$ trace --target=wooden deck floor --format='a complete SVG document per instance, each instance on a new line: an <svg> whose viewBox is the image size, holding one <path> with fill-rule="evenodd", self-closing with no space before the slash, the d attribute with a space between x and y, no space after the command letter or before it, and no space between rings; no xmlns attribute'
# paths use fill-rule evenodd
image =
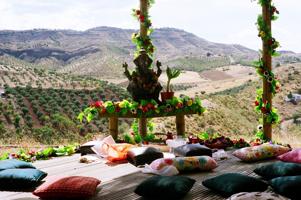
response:
<svg viewBox="0 0 301 200"><path fill-rule="evenodd" d="M108 166L104 161L88 164L79 163L79 159L80 155L77 154L70 157L58 158L46 161L39 161L33 164L38 168L48 173L47 179L59 176L68 176L77 175L94 177L99 179L102 181L101 185L98 189L98 194L91 200L127 200L142 199L133 192L136 186L151 175L141 173L139 168L137 168L127 163L112 166ZM219 199L226 199L206 189L201 183L204 179L221 174L229 172L236 172L253 176L257 176L251 171L255 168L267 162L262 162L253 164L243 163L236 158L231 156L229 159L218 162L219 166L212 172L188 174L183 175L193 178L197 181L192 189L185 199L185 200L198 199L208 199L212 200ZM30 191L26 192L14 192L0 191L0 200L37 200L38 198L32 195ZM267 161L272 162L274 161Z"/></svg>

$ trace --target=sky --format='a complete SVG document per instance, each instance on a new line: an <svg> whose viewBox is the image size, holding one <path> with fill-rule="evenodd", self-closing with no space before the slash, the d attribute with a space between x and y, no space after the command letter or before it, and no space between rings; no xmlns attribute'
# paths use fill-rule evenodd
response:
<svg viewBox="0 0 301 200"><path fill-rule="evenodd" d="M185 30L210 41L222 43L240 44L256 50L260 48L260 40L257 36L257 29L255 24L258 12L260 13L260 7L257 3L250 0L156 0L156 4L151 8L150 13L155 28L168 27L177 28ZM140 0L0 0L0 30L24 30L37 28L58 29L65 29L84 30L99 26L109 26L123 28L138 28L138 23L131 15L131 9L138 6ZM280 41L282 50L290 50L301 53L301 26L299 25L301 20L301 0L274 0L275 4L280 11L280 18L273 25L274 36Z"/></svg>

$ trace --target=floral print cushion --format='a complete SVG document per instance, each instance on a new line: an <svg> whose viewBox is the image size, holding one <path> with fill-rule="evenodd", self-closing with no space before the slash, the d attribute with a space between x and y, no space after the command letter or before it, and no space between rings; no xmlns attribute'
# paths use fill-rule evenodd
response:
<svg viewBox="0 0 301 200"><path fill-rule="evenodd" d="M195 170L204 171L208 171L213 169L217 167L217 165L216 161L212 158L208 156L195 156L193 157L184 157L168 158L164 158L158 159L154 161L149 165L146 165L142 172L147 173L151 173L155 174L168 176L175 175L182 171L191 171Z"/></svg>
<svg viewBox="0 0 301 200"><path fill-rule="evenodd" d="M282 196L275 193L261 192L253 192L249 193L247 192L244 192L236 194L233 195L229 198L226 200L290 200Z"/></svg>
<svg viewBox="0 0 301 200"><path fill-rule="evenodd" d="M174 163L173 165L180 171L189 171L196 170L205 171L209 171L217 167L217 165L216 161L212 158L208 156L196 156L194 157L177 157L174 159Z"/></svg>
<svg viewBox="0 0 301 200"><path fill-rule="evenodd" d="M248 162L250 162L262 160L276 157L285 153L289 152L291 149L288 147L283 146L275 144L266 143L261 145L252 147L248 147L237 150L234 153L233 151L233 155L242 160Z"/></svg>

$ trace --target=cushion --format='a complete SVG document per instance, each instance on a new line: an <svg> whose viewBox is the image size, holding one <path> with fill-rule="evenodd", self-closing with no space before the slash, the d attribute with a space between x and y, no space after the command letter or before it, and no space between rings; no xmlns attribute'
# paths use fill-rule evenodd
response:
<svg viewBox="0 0 301 200"><path fill-rule="evenodd" d="M144 169L142 171L145 173L151 173L161 175L166 175L166 176L170 175L175 175L179 173L179 171L208 171L213 169L217 167L217 165L216 161L212 158L208 156L198 156L194 157L186 157L168 158L164 158L158 159L154 161L149 165L146 165Z"/></svg>
<svg viewBox="0 0 301 200"><path fill-rule="evenodd" d="M290 148L275 144L272 144L266 143L258 146L248 147L247 147L240 149L237 150L233 152L233 155L242 160L246 162L252 162L266 159L273 158L277 156L281 155L290 151Z"/></svg>
<svg viewBox="0 0 301 200"><path fill-rule="evenodd" d="M47 175L48 174L44 172L36 169L6 169L8 170L4 170L0 171L0 187L3 189L24 189L33 187L39 184L39 182L43 180Z"/></svg>
<svg viewBox="0 0 301 200"><path fill-rule="evenodd" d="M195 180L187 177L175 176L155 176L150 178L149 178L144 181L140 184L139 184L135 190L135 193L145 198L156 199L180 199L184 197L191 189L193 186L195 182Z"/></svg>
<svg viewBox="0 0 301 200"><path fill-rule="evenodd" d="M4 160L0 161L0 171L3 170L7 169L22 168L36 168L30 163L14 159L6 159L8 160Z"/></svg>
<svg viewBox="0 0 301 200"><path fill-rule="evenodd" d="M271 179L282 176L290 176L301 175L301 164L292 163L276 162L271 164L270 164L259 167L254 170L255 173L263 177L263 178L268 180Z"/></svg>
<svg viewBox="0 0 301 200"><path fill-rule="evenodd" d="M288 176L284 177L280 177L273 179L269 182L274 191L280 194L292 199L300 199L301 195L300 184L301 186L301 176Z"/></svg>
<svg viewBox="0 0 301 200"><path fill-rule="evenodd" d="M42 185L33 192L33 194L43 199L84 199L92 197L96 193L96 189L100 182L99 180L91 177L76 176L72 176L70 177L60 178L58 179Z"/></svg>
<svg viewBox="0 0 301 200"><path fill-rule="evenodd" d="M279 156L276 158L284 162L288 162L299 163L301 164L301 148L297 149L296 149L292 151Z"/></svg>
<svg viewBox="0 0 301 200"><path fill-rule="evenodd" d="M252 192L250 193L244 192L236 194L233 195L229 198L226 200L288 200L288 199L278 194L269 192Z"/></svg>
<svg viewBox="0 0 301 200"><path fill-rule="evenodd" d="M201 156L203 155L212 156L212 150L209 148L203 145L197 144L187 144L178 147L174 149L174 154L177 156L183 157L194 156Z"/></svg>
<svg viewBox="0 0 301 200"><path fill-rule="evenodd" d="M208 156L195 156L193 157L179 157L175 158L174 166L180 171L191 171L195 170L204 171L208 171L213 169L217 167L217 165L216 161L212 158Z"/></svg>
<svg viewBox="0 0 301 200"><path fill-rule="evenodd" d="M161 152L157 149L152 147L136 147L138 148L133 148L128 151L127 154L127 160L132 164L136 166L142 165L149 164L153 161L160 158L163 158L163 153Z"/></svg>
<svg viewBox="0 0 301 200"><path fill-rule="evenodd" d="M228 196L238 193L243 192L261 192L266 190L268 186L266 183L258 179L244 175L236 173L228 173L212 178L208 179L202 182L202 184L206 187L223 195Z"/></svg>

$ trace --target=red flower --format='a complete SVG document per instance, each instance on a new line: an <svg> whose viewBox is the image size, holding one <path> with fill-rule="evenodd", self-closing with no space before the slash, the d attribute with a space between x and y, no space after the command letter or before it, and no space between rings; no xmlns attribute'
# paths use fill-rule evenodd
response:
<svg viewBox="0 0 301 200"><path fill-rule="evenodd" d="M143 108L142 106L142 110L145 114L145 112L148 112L148 108L144 106Z"/></svg>
<svg viewBox="0 0 301 200"><path fill-rule="evenodd" d="M267 112L267 109L264 107L262 107L261 110L264 114L265 113Z"/></svg>
<svg viewBox="0 0 301 200"><path fill-rule="evenodd" d="M165 162L166 164L171 165L173 164L173 160L171 159L166 159Z"/></svg>
<svg viewBox="0 0 301 200"><path fill-rule="evenodd" d="M259 106L259 102L257 101L255 101L255 106Z"/></svg>
<svg viewBox="0 0 301 200"><path fill-rule="evenodd" d="M101 113L104 114L106 113L106 108L102 108Z"/></svg>
<svg viewBox="0 0 301 200"><path fill-rule="evenodd" d="M177 108L182 108L183 107L183 103L179 102L178 104L177 102Z"/></svg>
<svg viewBox="0 0 301 200"><path fill-rule="evenodd" d="M145 16L144 15L140 15L140 17L139 18L142 23L144 23L145 19Z"/></svg>
<svg viewBox="0 0 301 200"><path fill-rule="evenodd" d="M115 108L115 112L120 112L121 110L120 106L118 105L120 104L114 104Z"/></svg>
<svg viewBox="0 0 301 200"><path fill-rule="evenodd" d="M147 106L147 108L152 109L154 109L154 105L150 103L148 103Z"/></svg>
<svg viewBox="0 0 301 200"><path fill-rule="evenodd" d="M98 101L94 103L94 107L98 108L102 106L102 102L100 101Z"/></svg>

